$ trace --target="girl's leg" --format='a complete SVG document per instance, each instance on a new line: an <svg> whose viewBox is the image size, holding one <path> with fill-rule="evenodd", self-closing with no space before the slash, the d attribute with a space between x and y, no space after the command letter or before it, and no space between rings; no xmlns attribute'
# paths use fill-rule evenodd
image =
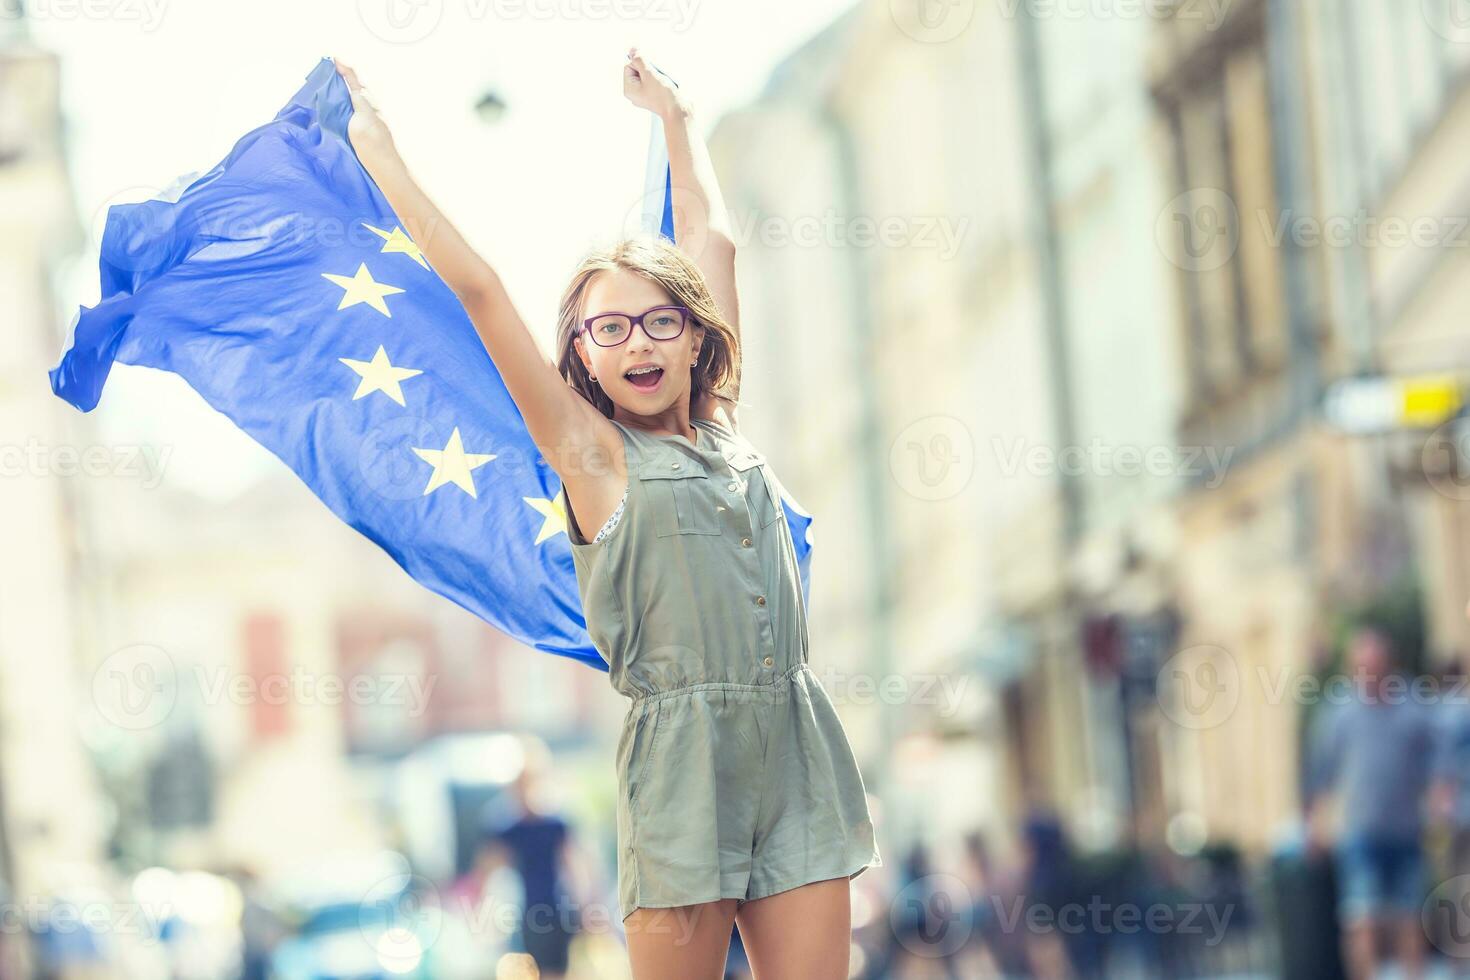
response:
<svg viewBox="0 0 1470 980"><path fill-rule="evenodd" d="M846 876L812 883L742 904L735 916L756 980L848 980L851 933L850 881Z"/></svg>
<svg viewBox="0 0 1470 980"><path fill-rule="evenodd" d="M721 980L724 974L737 900L730 898L717 901L673 908L638 908L624 921L632 972L634 980Z"/></svg>

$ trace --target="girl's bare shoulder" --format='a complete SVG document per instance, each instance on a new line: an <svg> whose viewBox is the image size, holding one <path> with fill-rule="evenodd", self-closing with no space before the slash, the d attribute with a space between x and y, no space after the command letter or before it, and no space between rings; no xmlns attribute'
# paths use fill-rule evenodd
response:
<svg viewBox="0 0 1470 980"><path fill-rule="evenodd" d="M735 401L720 395L706 392L700 398L697 404L690 409L692 415L717 425L733 435L739 434L736 412L737 405Z"/></svg>

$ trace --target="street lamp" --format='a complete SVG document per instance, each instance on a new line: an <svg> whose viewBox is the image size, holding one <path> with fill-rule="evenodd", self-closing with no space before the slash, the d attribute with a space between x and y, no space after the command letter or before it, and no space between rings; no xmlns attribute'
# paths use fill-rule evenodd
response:
<svg viewBox="0 0 1470 980"><path fill-rule="evenodd" d="M504 115L507 107L504 99L496 89L488 88L477 100L475 104L475 112L484 124L493 125L499 122Z"/></svg>

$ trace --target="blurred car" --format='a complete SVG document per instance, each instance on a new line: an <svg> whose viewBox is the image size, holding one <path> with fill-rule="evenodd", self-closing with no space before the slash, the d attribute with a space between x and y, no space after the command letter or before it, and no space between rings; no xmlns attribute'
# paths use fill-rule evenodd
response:
<svg viewBox="0 0 1470 980"><path fill-rule="evenodd" d="M272 951L269 974L277 980L378 980L427 978L431 975L427 952L437 937L439 918L436 896L424 893L424 882L409 873L402 855L389 852L340 859L312 868L274 885L273 903L291 931Z"/></svg>

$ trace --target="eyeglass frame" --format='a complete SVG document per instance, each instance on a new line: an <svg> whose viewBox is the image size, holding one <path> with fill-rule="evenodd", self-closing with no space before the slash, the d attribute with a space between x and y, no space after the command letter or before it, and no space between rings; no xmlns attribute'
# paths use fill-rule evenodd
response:
<svg viewBox="0 0 1470 980"><path fill-rule="evenodd" d="M652 307L637 315L619 311L606 311L584 319L582 328L597 346L608 349L623 345L630 340L635 327L642 327L644 318L652 313L663 310L678 310L682 316L682 323L679 332L669 338L653 338L650 334L649 339L659 342L677 340L688 327L693 318L692 312L685 306L674 304L667 304ZM591 329L591 324L595 320L614 315L627 317L630 322L628 335L616 343L605 345L597 340ZM648 332L644 327L645 336Z"/></svg>

